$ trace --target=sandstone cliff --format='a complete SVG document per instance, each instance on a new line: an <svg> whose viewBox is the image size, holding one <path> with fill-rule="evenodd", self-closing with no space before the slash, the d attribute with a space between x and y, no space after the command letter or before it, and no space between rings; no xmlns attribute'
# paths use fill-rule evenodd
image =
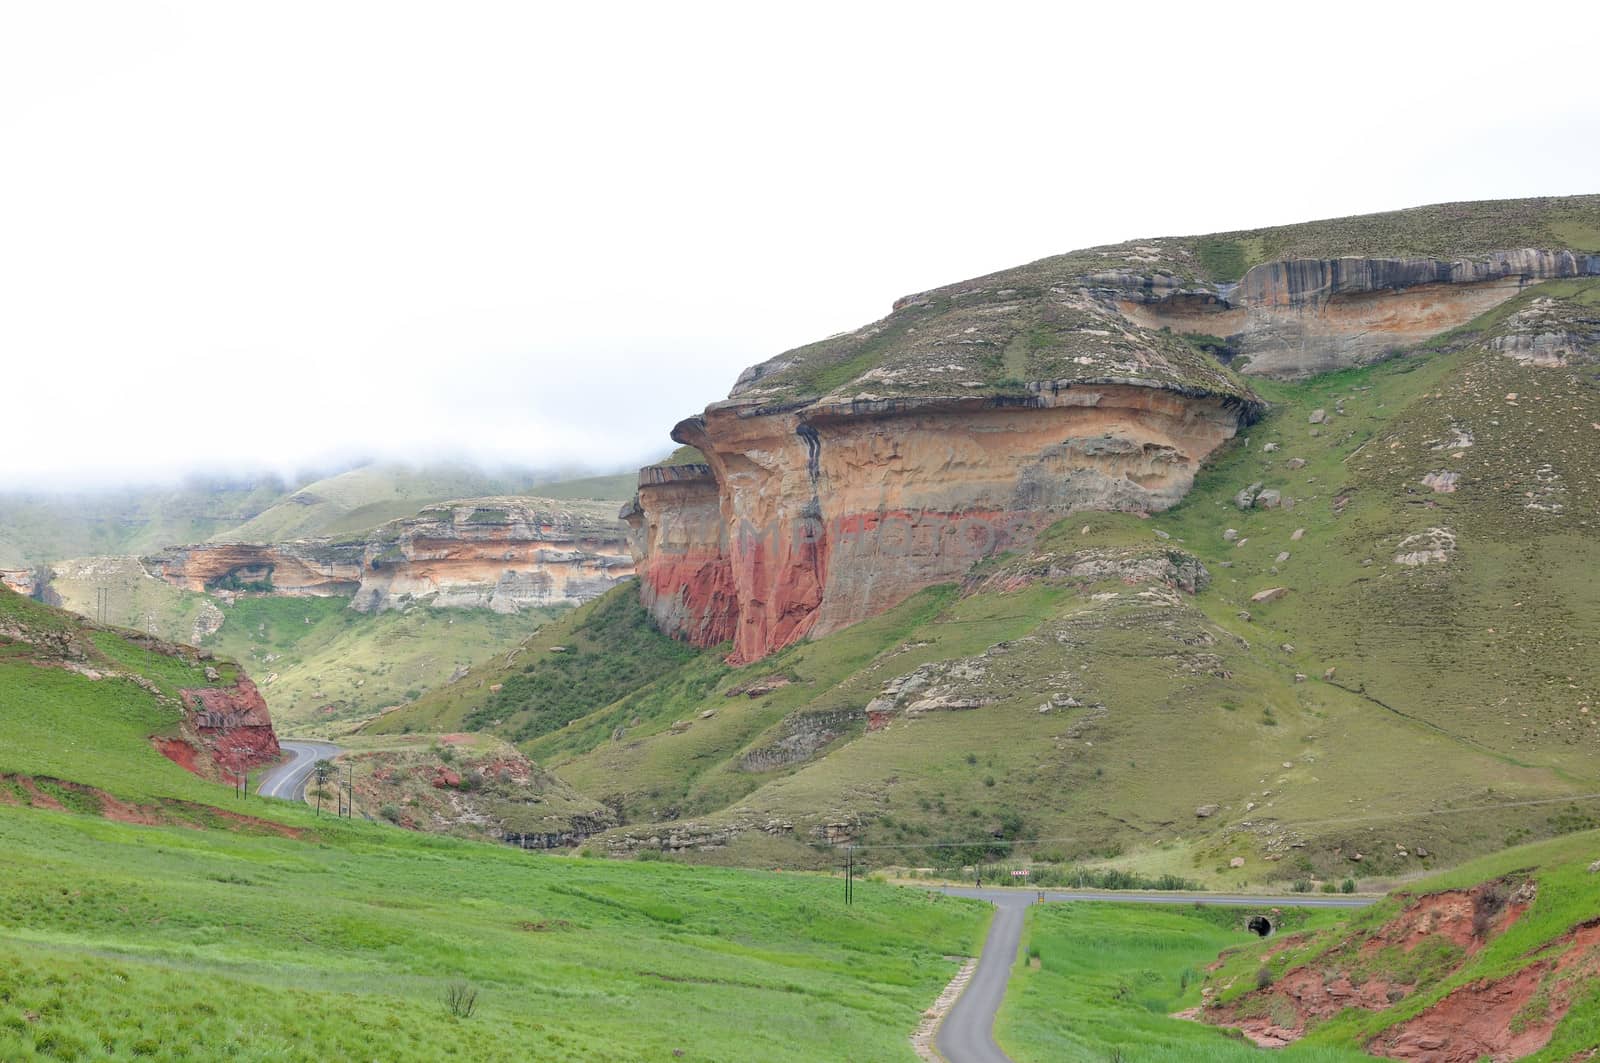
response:
<svg viewBox="0 0 1600 1063"><path fill-rule="evenodd" d="M439 504L424 508L417 516L385 524L365 540L339 542L322 538L270 544L214 543L176 548L143 560L148 572L190 591L252 591L291 595L349 595L358 611L380 611L423 599L435 607L486 608L501 612L591 600L634 572L622 524L610 516L608 504L519 498L491 498Z"/></svg>
<svg viewBox="0 0 1600 1063"><path fill-rule="evenodd" d="M1260 409L1251 390L1200 350L1169 332L1142 328L1084 289L1014 290L968 285L904 301L891 317L860 331L792 352L745 372L730 398L677 425L672 437L698 450L704 461L643 469L637 501L626 508L645 603L663 629L705 646L732 639L734 660L753 660L808 634L823 634L890 607L924 586L957 578L984 556L1028 542L1041 528L1075 509L1159 512L1184 497L1202 460Z"/></svg>

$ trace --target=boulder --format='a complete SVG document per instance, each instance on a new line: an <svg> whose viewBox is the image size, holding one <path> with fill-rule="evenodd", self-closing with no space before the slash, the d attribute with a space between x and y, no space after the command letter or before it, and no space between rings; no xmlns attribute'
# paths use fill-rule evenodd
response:
<svg viewBox="0 0 1600 1063"><path fill-rule="evenodd" d="M1250 601L1259 604L1271 603L1280 600L1288 594L1288 589L1280 586L1261 590L1252 595Z"/></svg>
<svg viewBox="0 0 1600 1063"><path fill-rule="evenodd" d="M1328 416L1325 409L1320 408L1313 411L1309 416L1309 423L1315 425L1326 423Z"/></svg>
<svg viewBox="0 0 1600 1063"><path fill-rule="evenodd" d="M1209 818L1215 815L1219 810L1220 805L1214 804L1199 805L1195 810L1195 817L1202 819Z"/></svg>
<svg viewBox="0 0 1600 1063"><path fill-rule="evenodd" d="M1439 471L1426 474L1422 479L1422 484L1428 487L1436 493L1454 493L1457 489L1457 484L1460 478L1460 474L1453 471Z"/></svg>

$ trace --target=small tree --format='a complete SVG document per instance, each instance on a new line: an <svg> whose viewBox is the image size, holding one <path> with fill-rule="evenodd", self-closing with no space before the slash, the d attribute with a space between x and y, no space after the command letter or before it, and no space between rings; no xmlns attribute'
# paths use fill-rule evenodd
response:
<svg viewBox="0 0 1600 1063"><path fill-rule="evenodd" d="M317 815L320 815L322 799L325 792L325 786L333 774L334 766L330 760L317 760L314 765L313 771L315 779L318 785L315 793L317 800L316 805Z"/></svg>

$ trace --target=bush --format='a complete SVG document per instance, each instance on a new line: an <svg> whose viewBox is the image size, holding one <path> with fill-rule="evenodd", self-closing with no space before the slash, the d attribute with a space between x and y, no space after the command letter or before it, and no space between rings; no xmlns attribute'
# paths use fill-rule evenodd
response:
<svg viewBox="0 0 1600 1063"><path fill-rule="evenodd" d="M440 745L435 751L437 756L443 763L448 764L454 762L456 755L456 751L452 746L446 745Z"/></svg>
<svg viewBox="0 0 1600 1063"><path fill-rule="evenodd" d="M1291 887L1292 892L1297 893L1308 893L1312 891L1312 883L1305 879L1295 880Z"/></svg>
<svg viewBox="0 0 1600 1063"><path fill-rule="evenodd" d="M1258 969L1255 978L1255 985L1258 990L1263 990L1268 988L1275 982L1275 977L1269 967L1264 965Z"/></svg>
<svg viewBox="0 0 1600 1063"><path fill-rule="evenodd" d="M1340 892L1344 894L1353 894L1356 889L1356 884L1353 879L1348 877L1339 885Z"/></svg>
<svg viewBox="0 0 1600 1063"><path fill-rule="evenodd" d="M1331 881L1322 882L1321 888L1321 892L1325 894L1332 894L1337 892L1337 885Z"/></svg>
<svg viewBox="0 0 1600 1063"><path fill-rule="evenodd" d="M379 814L382 818L394 824L399 824L401 820L402 814L401 810L394 804L386 804L381 807Z"/></svg>
<svg viewBox="0 0 1600 1063"><path fill-rule="evenodd" d="M451 983L446 987L444 994L444 1005L449 1014L458 1018L469 1018L475 1013L478 994L477 988L465 981L458 980Z"/></svg>
<svg viewBox="0 0 1600 1063"><path fill-rule="evenodd" d="M643 862L659 861L664 858L661 850L657 849L645 849L638 852L635 859Z"/></svg>

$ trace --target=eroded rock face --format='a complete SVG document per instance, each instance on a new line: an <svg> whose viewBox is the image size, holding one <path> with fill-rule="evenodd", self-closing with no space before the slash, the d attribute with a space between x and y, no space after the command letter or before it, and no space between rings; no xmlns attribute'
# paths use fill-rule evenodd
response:
<svg viewBox="0 0 1600 1063"><path fill-rule="evenodd" d="M735 661L754 660L804 636L825 634L891 607L925 586L960 578L978 559L1028 542L1063 514L1081 510L1161 512L1184 496L1202 459L1237 430L1244 407L1232 396L1188 396L1158 387L1106 384L1041 393L1015 404L976 399L815 405L776 411L734 399L678 425L673 437L700 448L707 462L690 474L645 469L633 522L644 599L663 629L707 647L732 637Z"/></svg>
<svg viewBox="0 0 1600 1063"><path fill-rule="evenodd" d="M365 546L363 576L352 606L361 611L380 611L428 596L436 607L483 608L510 614L525 608L587 602L634 573L624 527L599 504L505 498L441 504L424 509L418 516L383 526Z"/></svg>
<svg viewBox="0 0 1600 1063"><path fill-rule="evenodd" d="M526 499L478 499L426 507L418 516L386 524L365 540L342 542L316 538L276 544L217 543L176 548L142 560L149 573L191 591L253 591L287 595L352 596L354 609L379 612L421 599L436 607L485 608L507 613L543 606L580 603L598 596L634 572L623 525L609 516L599 504Z"/></svg>
<svg viewBox="0 0 1600 1063"><path fill-rule="evenodd" d="M276 544L220 543L177 547L141 560L150 574L187 590L200 592L258 587L283 595L337 595L354 593L362 579L362 544L315 539Z"/></svg>
<svg viewBox="0 0 1600 1063"><path fill-rule="evenodd" d="M649 467L641 471L637 498L621 512L630 529L629 543L634 559L649 557L652 564L639 568L641 601L661 630L676 634L699 646L714 646L732 639L737 628L738 604L725 537L718 483L708 464Z"/></svg>
<svg viewBox="0 0 1600 1063"><path fill-rule="evenodd" d="M1301 377L1369 362L1462 325L1517 295L1531 283L1548 279L1600 275L1600 257L1561 250L1522 249L1499 251L1465 260L1373 258L1298 259L1261 264L1249 270L1237 286L1219 285L1217 293L1169 292L1154 288L1119 292L1119 306L1129 318L1151 328L1167 327L1224 337L1243 356L1245 373L1284 377ZM1565 342L1559 334L1531 332L1521 343L1530 358L1558 358Z"/></svg>
<svg viewBox="0 0 1600 1063"><path fill-rule="evenodd" d="M280 749L267 706L253 682L241 673L233 686L180 690L182 703L188 715L184 730L192 734L203 751L200 762L208 762L223 776L235 776L269 762L278 756ZM183 762L170 741L159 747L163 753L193 771L197 770L196 764Z"/></svg>

